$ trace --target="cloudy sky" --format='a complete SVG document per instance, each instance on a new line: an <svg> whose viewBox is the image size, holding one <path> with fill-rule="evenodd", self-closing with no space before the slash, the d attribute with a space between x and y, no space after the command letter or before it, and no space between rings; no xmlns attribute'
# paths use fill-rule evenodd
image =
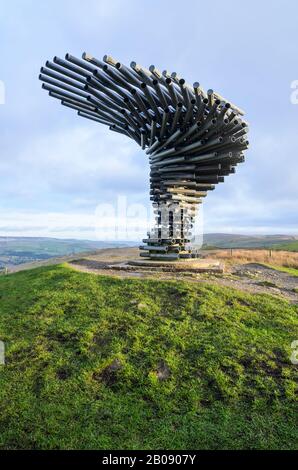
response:
<svg viewBox="0 0 298 470"><path fill-rule="evenodd" d="M141 208L149 209L148 165L144 153L123 136L112 133L98 124L78 117L72 110L62 107L42 89L38 77L40 66L55 55L63 58L66 52L79 56L86 51L101 59L104 54L109 54L128 65L133 60L146 66L154 64L159 68L177 72L189 82L199 81L205 89L212 88L244 109L250 126L250 146L245 162L204 200L204 232L298 234L297 212L298 204L298 105L291 103L291 83L298 78L298 3L291 0L271 0L242 2L231 0L209 2L200 0L169 1L159 0L47 0L0 0L0 136L0 235L27 236L53 236L97 239L96 223L106 204L111 204L116 218L121 219L117 211L123 200L131 214L136 213L145 224L146 215Z"/></svg>

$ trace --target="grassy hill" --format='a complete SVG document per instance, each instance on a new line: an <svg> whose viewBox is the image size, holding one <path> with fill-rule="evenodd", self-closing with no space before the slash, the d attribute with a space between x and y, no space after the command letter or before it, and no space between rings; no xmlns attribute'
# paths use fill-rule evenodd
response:
<svg viewBox="0 0 298 470"><path fill-rule="evenodd" d="M6 344L6 364L0 367L0 448L9 449L234 449L297 449L297 367L289 361L291 341L298 338L297 306L267 295L251 295L225 288L184 282L152 280L120 279L77 272L66 266L53 266L0 277L0 338Z"/></svg>
<svg viewBox="0 0 298 470"><path fill-rule="evenodd" d="M232 234L210 233L208 234L204 234L203 244L203 248L207 249L214 248L254 248L281 249L281 250L285 249L289 251L298 251L298 242L297 237L285 235L246 235Z"/></svg>

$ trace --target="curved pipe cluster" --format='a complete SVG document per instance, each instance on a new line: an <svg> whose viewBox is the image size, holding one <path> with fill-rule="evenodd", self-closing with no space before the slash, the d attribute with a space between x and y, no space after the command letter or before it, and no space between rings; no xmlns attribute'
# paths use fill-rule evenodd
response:
<svg viewBox="0 0 298 470"><path fill-rule="evenodd" d="M248 147L247 132L249 127L242 117L244 112L212 90L205 91L197 81L191 86L175 72L160 71L152 64L148 69L132 61L129 68L106 54L102 61L84 52L81 60L67 53L64 60L54 56L53 61L47 61L39 77L43 83L42 87L49 92L50 96L56 98L64 105L77 111L78 115L108 126L110 130L128 136L145 150L150 162L150 197L154 204L182 202L188 205L197 205L209 190L213 190L215 184L223 182L225 176L235 172L236 165L244 160L244 152Z"/></svg>

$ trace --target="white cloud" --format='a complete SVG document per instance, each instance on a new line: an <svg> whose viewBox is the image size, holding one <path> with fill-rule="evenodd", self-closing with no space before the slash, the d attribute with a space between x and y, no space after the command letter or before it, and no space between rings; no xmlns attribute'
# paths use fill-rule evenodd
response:
<svg viewBox="0 0 298 470"><path fill-rule="evenodd" d="M91 193L91 200L100 197L100 193L114 191L115 186L120 191L132 192L131 190L142 192L147 183L148 176L144 162L145 158L130 140L96 125L77 124L76 127L58 130L34 138L28 141L26 146L20 149L13 164L8 160L2 162L1 172L6 177L1 186L1 191L11 190L14 181L13 191L14 195L20 194L25 196L44 197L45 193L60 194L62 204L63 202L63 194L76 194L78 199L82 198L87 199Z"/></svg>

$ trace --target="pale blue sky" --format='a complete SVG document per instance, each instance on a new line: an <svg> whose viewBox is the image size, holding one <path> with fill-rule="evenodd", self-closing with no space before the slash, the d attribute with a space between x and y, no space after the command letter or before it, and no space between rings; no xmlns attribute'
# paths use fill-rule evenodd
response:
<svg viewBox="0 0 298 470"><path fill-rule="evenodd" d="M244 109L250 125L250 147L244 164L221 185L208 195L204 203L205 231L244 233L298 233L297 215L298 199L298 106L290 103L291 82L298 79L298 3L292 0L239 2L235 0L214 1L112 0L64 0L56 1L0 0L0 79L6 87L6 102L0 106L0 235L35 235L94 238L92 222L97 203L115 201L116 195L126 195L129 203L141 203L149 207L148 168L145 154L123 136L115 135L96 123L82 119L47 96L38 79L39 67L55 55L63 57L67 51L77 56L86 51L101 59L104 54L109 54L128 65L132 59L146 66L154 64L159 68L177 72L189 82L199 81L205 89L212 88Z"/></svg>

